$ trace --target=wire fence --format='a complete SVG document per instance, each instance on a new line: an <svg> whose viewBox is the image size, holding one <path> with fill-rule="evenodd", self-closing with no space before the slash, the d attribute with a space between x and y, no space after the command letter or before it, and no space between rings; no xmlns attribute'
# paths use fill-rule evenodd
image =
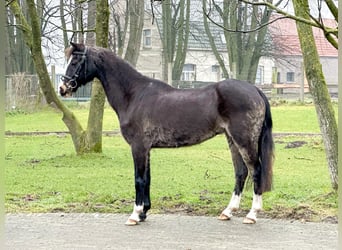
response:
<svg viewBox="0 0 342 250"><path fill-rule="evenodd" d="M5 106L7 111L15 109L33 109L39 105L44 99L41 95L38 81L38 77L35 75L27 75L23 73L18 73L10 76L6 76L6 84L5 88L6 94L6 99Z"/></svg>
<svg viewBox="0 0 342 250"><path fill-rule="evenodd" d="M17 110L17 109L31 111L46 103L45 99L40 89L38 75L30 75L23 73L18 73L16 74L6 76L6 106L6 111ZM308 86L301 89L299 85L293 84L271 84L267 85L257 85L266 95L269 99L274 100L278 99L287 100L295 100L302 101L305 99L311 99L311 95ZM91 84L88 84L79 88L76 93L73 94L72 98L63 98L63 101L77 101L75 102L89 101L91 96ZM204 87L212 82L190 81L175 81L171 84L176 88L184 89L187 88L195 88ZM327 85L331 98L336 100L338 96L338 85ZM61 75L55 75L52 77L52 83L57 94L58 93Z"/></svg>

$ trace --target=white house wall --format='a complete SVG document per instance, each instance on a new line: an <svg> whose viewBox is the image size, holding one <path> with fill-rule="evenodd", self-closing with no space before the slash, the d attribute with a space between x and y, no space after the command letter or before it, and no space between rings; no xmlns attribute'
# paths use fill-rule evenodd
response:
<svg viewBox="0 0 342 250"><path fill-rule="evenodd" d="M192 64L196 65L196 81L209 82L216 82L222 80L222 71L220 68L220 72L213 72L212 70L212 66L217 65L218 65L218 63L212 51L200 50L189 50L186 57L185 64ZM221 55L226 63L227 66L228 64L228 58L227 53L223 52Z"/></svg>
<svg viewBox="0 0 342 250"><path fill-rule="evenodd" d="M303 60L302 56L287 56L277 60L276 65L279 76L280 74L279 83L290 83L292 82L287 82L286 77L286 72L294 72L295 78L293 83L300 84L302 80L303 75L303 71L302 66ZM320 61L322 66L323 73L327 84L330 85L338 85L338 57L320 57Z"/></svg>
<svg viewBox="0 0 342 250"><path fill-rule="evenodd" d="M274 82L272 81L273 75L273 69L275 66L274 60L272 58L268 57L261 57L259 61L259 67L263 67L264 71L263 79L262 80L261 84L271 84Z"/></svg>
<svg viewBox="0 0 342 250"><path fill-rule="evenodd" d="M326 82L329 85L338 85L338 57L320 57L320 61L322 65L322 68Z"/></svg>

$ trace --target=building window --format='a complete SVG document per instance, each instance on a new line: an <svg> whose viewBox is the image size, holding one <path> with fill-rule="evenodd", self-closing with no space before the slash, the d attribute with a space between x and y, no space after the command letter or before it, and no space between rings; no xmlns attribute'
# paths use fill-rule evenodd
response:
<svg viewBox="0 0 342 250"><path fill-rule="evenodd" d="M258 66L256 75L255 84L259 85L264 83L264 66Z"/></svg>
<svg viewBox="0 0 342 250"><path fill-rule="evenodd" d="M290 83L294 82L294 72L287 72L286 75L286 81L288 82L292 82Z"/></svg>
<svg viewBox="0 0 342 250"><path fill-rule="evenodd" d="M194 81L195 79L195 75L196 65L192 64L184 64L181 78L182 81Z"/></svg>
<svg viewBox="0 0 342 250"><path fill-rule="evenodd" d="M151 38L151 29L147 29L143 30L143 47L147 48L151 48L152 47Z"/></svg>
<svg viewBox="0 0 342 250"><path fill-rule="evenodd" d="M145 1L144 5L145 11L151 11L151 2L147 1L149 2Z"/></svg>
<svg viewBox="0 0 342 250"><path fill-rule="evenodd" d="M217 65L212 65L212 72L215 73L219 73L219 66Z"/></svg>
<svg viewBox="0 0 342 250"><path fill-rule="evenodd" d="M226 39L224 34L222 33L220 33L220 37L222 44L226 45L224 44L226 44Z"/></svg>

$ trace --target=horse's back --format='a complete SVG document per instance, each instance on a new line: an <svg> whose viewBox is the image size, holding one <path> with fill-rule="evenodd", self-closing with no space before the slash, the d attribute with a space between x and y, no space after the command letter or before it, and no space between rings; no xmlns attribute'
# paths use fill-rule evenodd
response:
<svg viewBox="0 0 342 250"><path fill-rule="evenodd" d="M246 113L257 109L264 110L265 108L265 103L257 88L253 85L247 82L233 79L230 79L217 83L216 88L219 99L219 112L228 115L232 113L241 113L239 112Z"/></svg>

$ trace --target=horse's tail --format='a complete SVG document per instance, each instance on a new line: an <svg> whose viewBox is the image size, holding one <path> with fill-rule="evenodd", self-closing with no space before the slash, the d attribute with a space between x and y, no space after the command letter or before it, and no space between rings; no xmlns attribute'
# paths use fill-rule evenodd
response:
<svg viewBox="0 0 342 250"><path fill-rule="evenodd" d="M273 124L271 114L270 106L269 102L267 98L261 90L257 88L259 93L263 99L265 104L266 110L264 119L258 144L258 154L261 167L261 191L263 192L270 191L272 187L273 173L272 166L273 168L274 154L274 145L272 133L272 128Z"/></svg>

